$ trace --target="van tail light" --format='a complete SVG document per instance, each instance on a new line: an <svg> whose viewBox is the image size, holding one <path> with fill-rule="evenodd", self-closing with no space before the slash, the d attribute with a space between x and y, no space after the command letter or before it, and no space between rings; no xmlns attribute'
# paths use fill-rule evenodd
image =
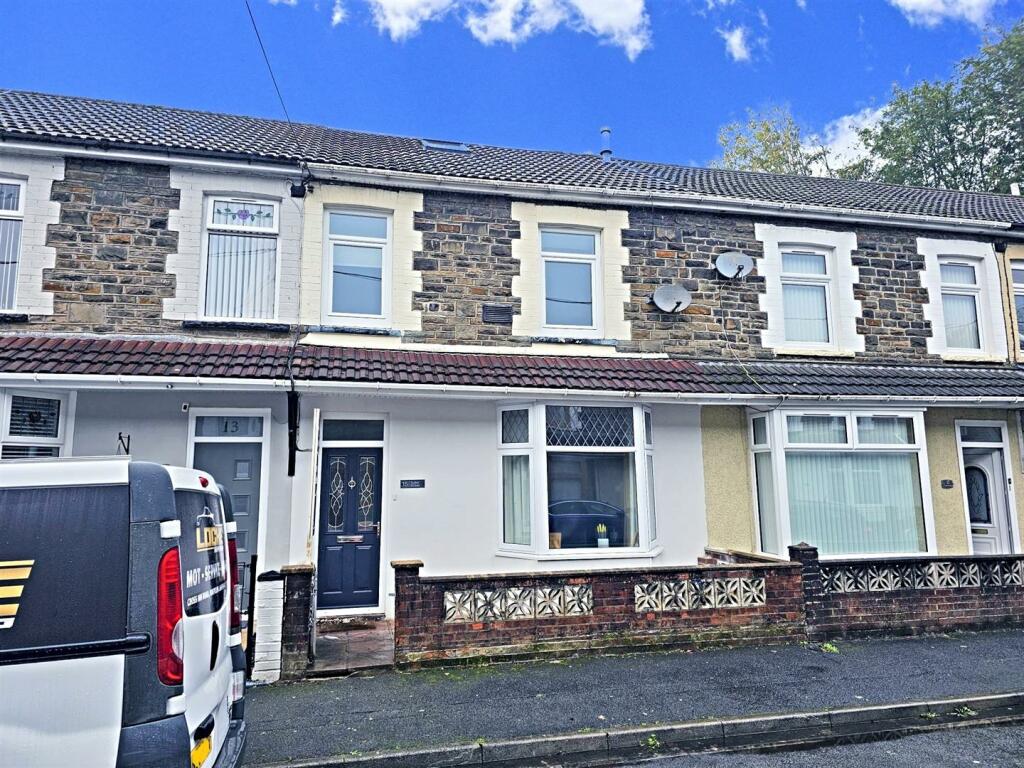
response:
<svg viewBox="0 0 1024 768"><path fill-rule="evenodd" d="M166 551L159 562L158 572L157 619L157 670L159 679L166 685L179 685L183 682L182 640L183 595L179 548L175 547Z"/></svg>
<svg viewBox="0 0 1024 768"><path fill-rule="evenodd" d="M230 624L231 634L240 633L241 625L240 605L242 588L238 565L237 540L232 536L228 541L230 580Z"/></svg>

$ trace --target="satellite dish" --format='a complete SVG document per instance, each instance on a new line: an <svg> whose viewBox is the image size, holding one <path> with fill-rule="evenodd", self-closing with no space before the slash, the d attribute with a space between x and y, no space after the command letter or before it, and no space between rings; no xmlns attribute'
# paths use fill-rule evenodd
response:
<svg viewBox="0 0 1024 768"><path fill-rule="evenodd" d="M671 313L677 313L687 308L692 303L692 297L690 292L686 289L680 286L670 285L662 285L655 290L652 297L652 301L661 311Z"/></svg>
<svg viewBox="0 0 1024 768"><path fill-rule="evenodd" d="M731 251L720 254L715 261L715 266L721 275L729 279L735 279L746 276L752 272L754 265L753 259L749 256L741 252L735 251Z"/></svg>

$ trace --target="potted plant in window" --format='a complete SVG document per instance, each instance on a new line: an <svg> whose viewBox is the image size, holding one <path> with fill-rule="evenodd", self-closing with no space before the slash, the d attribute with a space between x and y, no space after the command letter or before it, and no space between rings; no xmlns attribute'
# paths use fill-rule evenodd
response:
<svg viewBox="0 0 1024 768"><path fill-rule="evenodd" d="M605 548L609 547L609 542L607 526L603 523L599 523L596 527L597 545L600 548Z"/></svg>

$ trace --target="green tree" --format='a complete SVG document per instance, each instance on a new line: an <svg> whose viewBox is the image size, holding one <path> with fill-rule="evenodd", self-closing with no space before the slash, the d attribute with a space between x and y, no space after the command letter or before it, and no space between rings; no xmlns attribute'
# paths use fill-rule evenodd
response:
<svg viewBox="0 0 1024 768"><path fill-rule="evenodd" d="M823 150L807 147L800 128L787 108L776 106L759 113L748 109L746 122L735 121L720 127L718 141L723 151L722 158L715 164L719 167L731 169L802 175L814 175L823 159Z"/></svg>

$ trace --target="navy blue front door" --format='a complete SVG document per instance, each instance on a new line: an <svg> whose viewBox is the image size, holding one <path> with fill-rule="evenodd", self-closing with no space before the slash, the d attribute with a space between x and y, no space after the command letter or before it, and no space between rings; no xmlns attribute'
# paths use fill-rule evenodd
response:
<svg viewBox="0 0 1024 768"><path fill-rule="evenodd" d="M379 605L379 588L382 448L328 448L323 451L321 474L321 495L319 537L318 608L347 608Z"/></svg>

